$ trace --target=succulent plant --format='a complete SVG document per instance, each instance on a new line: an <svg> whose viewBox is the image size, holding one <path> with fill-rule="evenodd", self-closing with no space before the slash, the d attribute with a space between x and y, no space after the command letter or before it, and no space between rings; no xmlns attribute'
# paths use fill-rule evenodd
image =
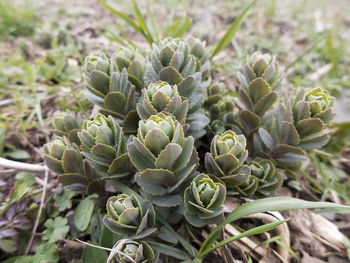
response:
<svg viewBox="0 0 350 263"><path fill-rule="evenodd" d="M98 57L88 57L85 59L84 70L84 75L87 91L86 95L88 99L101 108L101 112L105 115L111 115L120 120L123 124L124 131L132 133L137 130L137 123L139 119L136 110L136 103L140 96L140 90L137 90L136 86L131 83L127 78L131 78L125 66L119 73L118 64L112 59L110 60L103 54Z"/></svg>
<svg viewBox="0 0 350 263"><path fill-rule="evenodd" d="M182 254L176 247L181 238L176 236L168 224L174 224L174 231L179 230L184 219L195 227L200 227L221 222L224 218L224 203L227 196L254 198L263 198L275 194L281 186L286 175L300 168L302 162L307 160L308 151L324 146L329 141L330 133L327 128L333 117L334 98L321 88L280 90L282 75L274 56L257 52L248 57L242 73L238 73L238 79L242 84L237 93L231 91L222 83L211 84L210 55L203 41L191 37L186 40L167 38L152 46L146 60L132 47L120 48L111 58L104 55L86 58L83 71L88 99L100 107L100 113L93 120L83 121L79 115L63 114L55 118L55 130L61 137L44 146L44 154L48 167L58 174L58 181L70 189L86 194L99 193L99 203L108 210L103 218L104 226L116 235L118 242L114 245L107 262L137 263L158 262L159 252L165 255L160 261L191 260L186 253ZM200 249L194 260L201 261L212 238L209 242ZM203 161L199 159L207 147L207 140L212 141Z"/></svg>
<svg viewBox="0 0 350 263"><path fill-rule="evenodd" d="M136 88L139 92L143 88L144 76L144 58L131 46L121 48L117 51L112 59L114 61L115 65L114 65L118 72L122 72L124 68L127 70L129 80Z"/></svg>
<svg viewBox="0 0 350 263"><path fill-rule="evenodd" d="M205 160L205 165L207 172L214 175L224 182L227 186L228 190L243 183L248 178L250 173L250 169L247 165L243 165L248 156L248 152L246 149L246 138L242 135L237 135L233 130L229 130L220 135L216 135L212 140L209 153L206 153Z"/></svg>
<svg viewBox="0 0 350 263"><path fill-rule="evenodd" d="M182 198L179 194L181 185L192 176L198 166L198 155L194 146L194 140L192 136L184 137L184 133L182 125L171 116L168 116L163 113L151 116L148 120L143 120L139 122L138 137L133 137L132 141L128 145L128 151L131 161L139 172L135 176L136 183L139 185L143 193L147 195L157 207L162 207L166 208L173 207L178 207L183 204Z"/></svg>
<svg viewBox="0 0 350 263"><path fill-rule="evenodd" d="M257 180L258 184L256 191L254 194L255 196L260 198L262 197L266 197L270 196L276 192L281 186L283 182L284 176L284 172L280 169L276 168L272 161L268 159L257 158L250 163L251 175L253 177Z"/></svg>
<svg viewBox="0 0 350 263"><path fill-rule="evenodd" d="M154 252L148 243L144 241L137 241L129 239L122 239L116 243L115 248L111 253L110 257L108 262L117 263L154 263L158 261L159 252Z"/></svg>
<svg viewBox="0 0 350 263"><path fill-rule="evenodd" d="M202 53L202 49L199 44L195 44L191 47L190 43L178 39L166 38L159 43L159 45L153 45L153 50L151 54L149 63L146 65L145 76L145 84L154 83L160 80L166 82L171 85L177 85L179 95L188 99L188 106L187 121L190 126L188 132L196 138L199 138L205 134L204 128L208 125L209 120L201 106L204 101L204 96L201 87L202 74L200 71L201 66L197 63L198 59L194 54L198 55Z"/></svg>
<svg viewBox="0 0 350 263"><path fill-rule="evenodd" d="M279 66L274 57L269 54L262 54L259 52L254 52L251 56L247 57L247 62L243 69L243 74L239 73L238 76L240 80L244 87L248 89L249 84L256 79L260 78L266 81L272 89L276 89L279 85L281 80L282 75L279 70Z"/></svg>
<svg viewBox="0 0 350 263"><path fill-rule="evenodd" d="M334 98L329 95L326 91L316 87L307 93L305 89L299 89L293 100L292 105L293 124L296 130L300 140L298 146L305 150L310 150L318 148L326 144L330 140L329 132L325 126L333 117L333 110Z"/></svg>
<svg viewBox="0 0 350 263"><path fill-rule="evenodd" d="M224 185L220 183L214 182L208 175L204 174L200 174L194 178L190 186L186 190L184 194L185 212L185 217L188 222L197 227L202 227L207 224L213 224L217 223L222 219L224 211L223 206L226 196L226 189Z"/></svg>
<svg viewBox="0 0 350 263"><path fill-rule="evenodd" d="M55 137L57 138L53 141L44 145L43 150L45 160L48 168L58 174L58 180L61 184L70 186L72 190L86 192L87 194L98 193L100 198L104 198L105 194L104 189L104 183L99 180L99 175L94 171L86 160L84 160L77 145L69 142L69 140L65 137Z"/></svg>
<svg viewBox="0 0 350 263"><path fill-rule="evenodd" d="M120 235L134 236L139 238L143 238L151 234L157 229L152 226L155 224L155 214L154 209L150 201L147 200L143 201L140 200L134 195L121 194L117 196L113 196L108 199L106 207L107 209L107 214L103 220L104 223L111 231Z"/></svg>
<svg viewBox="0 0 350 263"><path fill-rule="evenodd" d="M233 97L227 89L223 83L216 83L208 87L208 99L205 104L207 109L208 115L211 121L210 126L211 131L215 134L222 134L226 130L233 129L236 123L236 119L234 109L236 108Z"/></svg>
<svg viewBox="0 0 350 263"><path fill-rule="evenodd" d="M55 116L54 123L55 133L60 136L66 136L69 140L70 142L75 143L80 146L80 141L77 134L80 130L83 122L83 120L80 114L75 113L71 112L66 112Z"/></svg>
<svg viewBox="0 0 350 263"><path fill-rule="evenodd" d="M83 169L82 160L83 159L80 153L78 146L74 143L70 143L66 137L55 137L57 138L53 141L44 145L43 150L44 156L48 167L53 171L58 174L68 173L73 174L82 174Z"/></svg>
<svg viewBox="0 0 350 263"><path fill-rule="evenodd" d="M116 121L115 122L112 116L108 116L108 118L100 114L99 114L93 120L84 122L82 129L78 134L81 142L81 147L82 153L98 171L105 173L105 175L116 177L122 177L131 174L133 171L128 155L123 131Z"/></svg>
<svg viewBox="0 0 350 263"><path fill-rule="evenodd" d="M299 88L296 92L291 102L287 100L283 103L281 103L275 113L274 121L271 127L260 128L258 133L254 134L254 148L263 156L268 157L275 161L279 167L285 167L291 169L298 169L302 162L307 160L306 151L320 148L328 142L330 138L329 132L325 126L333 118L333 111L332 107L334 102L334 98L330 96L324 91L320 89L314 89L308 92L306 89Z"/></svg>
<svg viewBox="0 0 350 263"><path fill-rule="evenodd" d="M101 54L100 56L96 57L89 56L85 58L84 65L83 74L87 82L87 86L86 87L91 93L96 95L100 97L104 97L109 91L110 74L111 73L110 68L111 68L109 60L105 54Z"/></svg>
<svg viewBox="0 0 350 263"><path fill-rule="evenodd" d="M248 138L250 136L254 133L261 127L265 125L263 117L271 110L273 105L277 100L278 96L275 90L277 89L281 80L281 74L278 69L278 65L270 54L263 54L256 52L247 58L247 64L244 66L243 73L238 73L238 77L242 85L238 92L238 97L234 99L236 104L240 111L238 117L240 127Z"/></svg>
<svg viewBox="0 0 350 263"><path fill-rule="evenodd" d="M206 47L206 43L197 38L191 36L186 39L186 41L190 46L190 51L193 56L195 56L197 64L197 71L200 71L202 74L202 80L201 87L205 88L206 87L210 84L211 80L210 63L209 59L210 57L210 53Z"/></svg>
<svg viewBox="0 0 350 263"><path fill-rule="evenodd" d="M185 123L188 109L188 100L181 97L178 92L176 85L172 86L165 82L160 81L156 83L150 83L146 90L144 88L143 97L140 103L137 104L137 111L141 119L147 119L151 116L163 111L172 114L176 119L178 121L183 124Z"/></svg>
<svg viewBox="0 0 350 263"><path fill-rule="evenodd" d="M328 124L334 116L334 111L333 109L335 98L329 95L327 91L320 88L315 88L309 91L308 93L306 89L300 88L295 96L295 98L293 101L293 116L296 121L312 118L317 118L321 120L324 124Z"/></svg>

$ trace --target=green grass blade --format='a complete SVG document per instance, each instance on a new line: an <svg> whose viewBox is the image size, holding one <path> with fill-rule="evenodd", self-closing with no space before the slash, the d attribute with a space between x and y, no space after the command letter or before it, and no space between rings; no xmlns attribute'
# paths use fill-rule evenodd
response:
<svg viewBox="0 0 350 263"><path fill-rule="evenodd" d="M131 19L124 14L116 10L112 7L106 3L102 0L98 0L99 3L105 8L109 11L116 16L120 18L126 22L135 29L135 30L143 35L144 35L142 28L138 25Z"/></svg>
<svg viewBox="0 0 350 263"><path fill-rule="evenodd" d="M174 32L171 33L171 35L173 38L177 38L181 37L187 32L188 32L192 25L192 20L188 17L186 17L182 24L181 24L175 28Z"/></svg>
<svg viewBox="0 0 350 263"><path fill-rule="evenodd" d="M170 33L176 30L175 29L179 26L179 25L181 21L181 19L179 16L172 24L167 26L164 30L162 36L162 38L164 38L172 34Z"/></svg>
<svg viewBox="0 0 350 263"><path fill-rule="evenodd" d="M156 22L157 17L152 12L149 5L147 5L147 16L149 17L152 29L154 34L153 35L154 39L152 40L156 43L159 43L160 39L159 41L160 34L159 36L159 29L157 21Z"/></svg>
<svg viewBox="0 0 350 263"><path fill-rule="evenodd" d="M231 41L242 24L249 10L256 4L257 0L255 0L247 6L243 11L234 21L228 29L225 34L219 42L215 47L212 53L211 58L211 59L214 57L226 47Z"/></svg>
<svg viewBox="0 0 350 263"><path fill-rule="evenodd" d="M136 16L139 23L139 26L141 30L142 30L145 37L149 44L152 45L153 41L153 37L152 34L148 28L144 19L135 1L136 0L133 0L133 5L135 13Z"/></svg>
<svg viewBox="0 0 350 263"><path fill-rule="evenodd" d="M284 248L296 259L298 259L298 255L296 253L292 248L288 246L284 243L279 240L275 240L276 243L280 246Z"/></svg>
<svg viewBox="0 0 350 263"><path fill-rule="evenodd" d="M339 66L336 50L334 46L333 40L331 32L328 31L326 35L326 47L328 54L330 60L332 65L332 71L335 76L338 76L338 64Z"/></svg>
<svg viewBox="0 0 350 263"><path fill-rule="evenodd" d="M0 157L2 156L4 147L5 135L5 127L1 127L0 125Z"/></svg>
<svg viewBox="0 0 350 263"><path fill-rule="evenodd" d="M280 221L267 224L253 228L235 236L233 236L224 240L220 242L216 245L206 250L198 255L199 259L203 257L207 254L231 242L238 240L242 238L264 233L271 230L284 223L288 221L289 220L284 220Z"/></svg>
<svg viewBox="0 0 350 263"><path fill-rule="evenodd" d="M316 48L319 43L323 40L324 40L324 35L321 35L315 42L300 55L292 62L289 64L287 66L284 71L287 72L291 68L297 63L304 58L304 56L311 52L312 50Z"/></svg>
<svg viewBox="0 0 350 263"><path fill-rule="evenodd" d="M350 213L350 207L328 202L316 202L306 201L298 199L287 197L272 197L253 201L245 204L237 208L227 216L225 220L221 223L211 232L203 243L201 249L199 250L200 254L209 249L214 243L219 236L221 232L225 225L243 217L261 212L274 211L282 211L302 209L315 209L330 208L339 209L339 211Z"/></svg>

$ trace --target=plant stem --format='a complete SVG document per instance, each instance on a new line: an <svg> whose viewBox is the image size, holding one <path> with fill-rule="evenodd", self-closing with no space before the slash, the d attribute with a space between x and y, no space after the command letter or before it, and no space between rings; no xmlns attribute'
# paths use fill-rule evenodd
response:
<svg viewBox="0 0 350 263"><path fill-rule="evenodd" d="M0 167L8 168L23 171L33 172L40 173L45 173L45 172L47 169L47 167L40 165L35 164L31 164L20 162L9 160L0 157Z"/></svg>
<svg viewBox="0 0 350 263"><path fill-rule="evenodd" d="M33 241L36 233L37 228L39 224L40 218L44 207L46 192L48 178L49 170L47 167L43 167L45 168L45 175L44 179L43 192L41 198L39 209L34 226L33 228L31 237L25 251L25 255L27 255L29 252Z"/></svg>

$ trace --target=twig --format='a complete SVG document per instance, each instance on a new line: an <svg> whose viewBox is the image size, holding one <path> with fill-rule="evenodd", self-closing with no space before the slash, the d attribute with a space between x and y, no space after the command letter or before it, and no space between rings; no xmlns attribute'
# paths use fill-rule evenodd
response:
<svg viewBox="0 0 350 263"><path fill-rule="evenodd" d="M77 241L88 246L89 246L100 249L110 251L112 251L112 249L96 245L91 244L87 242L85 242L79 239L76 239Z"/></svg>
<svg viewBox="0 0 350 263"><path fill-rule="evenodd" d="M24 171L42 173L46 173L47 168L44 166L35 164L31 164L20 162L10 160L3 158L0 157L0 167L19 170Z"/></svg>
<svg viewBox="0 0 350 263"><path fill-rule="evenodd" d="M45 201L46 191L48 178L49 170L47 167L43 167L45 170L45 175L44 179L43 192L41 198L39 209L34 226L33 228L31 237L25 251L25 255L27 255L29 252L37 229L44 205Z"/></svg>

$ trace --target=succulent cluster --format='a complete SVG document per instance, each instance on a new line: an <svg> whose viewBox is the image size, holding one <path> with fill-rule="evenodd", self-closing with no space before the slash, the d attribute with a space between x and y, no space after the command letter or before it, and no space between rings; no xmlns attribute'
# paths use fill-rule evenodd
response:
<svg viewBox="0 0 350 263"><path fill-rule="evenodd" d="M156 262L163 252L160 241L176 247L179 241L167 229L168 224L178 227L186 221L196 228L220 222L225 216L223 206L227 196L238 197L261 198L273 195L278 191L292 169L297 169L307 157L307 153L326 144L331 136L326 126L332 121L334 99L323 89L295 88L289 91L282 85L279 67L273 56L257 52L247 58L247 63L238 75L241 85L237 92L229 91L223 83L211 83L209 53L203 42L191 37L186 40L167 38L154 45L144 57L130 46L121 49L111 56L87 57L83 69L87 98L99 107L100 113L91 120L84 120L77 115L63 114L55 118L55 129L59 137L44 146L44 153L48 167L57 174L60 182L74 190L89 194L98 193L100 200L101 208L106 210L103 222L107 229L115 233L117 242L108 262Z"/></svg>
<svg viewBox="0 0 350 263"><path fill-rule="evenodd" d="M205 111L202 107L205 97L205 93L202 87L207 85L205 78L208 74L209 68L209 55L203 43L191 37L185 41L177 39L166 38L157 45L153 44L153 49L145 69L145 80L147 84L159 81L164 81L171 85L177 85L179 95L187 99L188 103L187 121L189 124L189 133L196 138L202 137L205 133L205 128L209 122L209 118L205 115Z"/></svg>
<svg viewBox="0 0 350 263"><path fill-rule="evenodd" d="M207 113L210 118L210 122L209 129L212 134L220 134L227 130L233 129L235 126L235 107L234 98L223 83L216 83L209 86L207 90L207 95L208 97L206 103Z"/></svg>

